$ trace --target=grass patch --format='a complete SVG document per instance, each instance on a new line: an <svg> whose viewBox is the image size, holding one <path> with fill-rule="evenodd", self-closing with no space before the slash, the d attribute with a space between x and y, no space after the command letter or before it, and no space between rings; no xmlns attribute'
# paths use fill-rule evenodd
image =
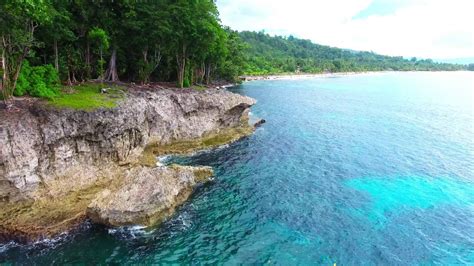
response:
<svg viewBox="0 0 474 266"><path fill-rule="evenodd" d="M49 100L49 105L60 108L68 108L89 111L100 108L113 108L117 106L118 101L123 99L125 96L124 88L119 86L96 83L87 83L76 86L66 87L62 89L61 95ZM107 88L107 93L101 93L101 88Z"/></svg>
<svg viewBox="0 0 474 266"><path fill-rule="evenodd" d="M195 90L199 91L203 91L207 89L207 88L206 86L198 85L194 85L191 87Z"/></svg>

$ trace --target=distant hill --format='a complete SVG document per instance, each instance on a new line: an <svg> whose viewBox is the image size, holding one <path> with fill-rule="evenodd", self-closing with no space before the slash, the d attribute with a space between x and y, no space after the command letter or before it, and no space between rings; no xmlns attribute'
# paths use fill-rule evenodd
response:
<svg viewBox="0 0 474 266"><path fill-rule="evenodd" d="M338 72L385 71L385 70L406 71L415 70L424 71L445 70L449 71L466 69L466 66L446 63L437 63L430 59L418 60L415 58L409 60L402 57L393 57L376 54L372 52L358 51L336 48L313 43L309 40L298 39L292 36L287 37L277 36L271 36L262 32L254 32L244 31L239 33L240 37L248 46L245 54L246 60L245 73L253 75L302 72L307 73Z"/></svg>

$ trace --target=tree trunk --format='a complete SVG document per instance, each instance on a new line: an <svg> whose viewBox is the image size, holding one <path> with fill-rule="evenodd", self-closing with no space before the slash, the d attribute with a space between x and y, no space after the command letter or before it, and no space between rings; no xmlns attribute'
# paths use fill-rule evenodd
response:
<svg viewBox="0 0 474 266"><path fill-rule="evenodd" d="M103 58L103 53L102 46L99 50L100 56L100 58L98 70L99 73L98 78L99 80L103 80L104 79Z"/></svg>
<svg viewBox="0 0 474 266"><path fill-rule="evenodd" d="M118 78L116 62L116 49L114 48L110 59L108 68L105 75L105 80L108 81L114 82L119 80Z"/></svg>
<svg viewBox="0 0 474 266"><path fill-rule="evenodd" d="M21 70L22 64L30 49L33 44L34 38L34 32L38 25L33 22L29 22L25 25L29 31L27 37L29 39L20 45L16 44L12 39L11 41L11 36L6 35L2 35L2 41L1 45L2 55L2 67L4 71L3 79L2 84L2 89L4 100L7 105L7 109L10 105L8 103L9 98L13 95L19 75ZM16 56L15 54L20 54Z"/></svg>
<svg viewBox="0 0 474 266"><path fill-rule="evenodd" d="M87 78L90 78L91 76L91 64L90 47L90 43L88 38L87 37L86 46L86 56L85 60L86 66ZM100 74L102 74L101 72Z"/></svg>
<svg viewBox="0 0 474 266"><path fill-rule="evenodd" d="M74 83L78 83L77 80L75 76L75 72L73 70L72 75L72 82Z"/></svg>
<svg viewBox="0 0 474 266"><path fill-rule="evenodd" d="M148 77L146 71L147 73L148 61L148 49L144 49L142 52L143 58L143 67L142 71L141 84L143 85L148 83Z"/></svg>
<svg viewBox="0 0 474 266"><path fill-rule="evenodd" d="M182 51L181 53L177 53L176 57L177 61L178 82L178 86L181 88L185 87L184 86L184 79L186 60L186 47L184 44L182 47Z"/></svg>
<svg viewBox="0 0 474 266"><path fill-rule="evenodd" d="M177 55L177 60L178 82L178 86L181 88L185 87L184 86L184 82L185 64L185 59L183 56L179 55Z"/></svg>
<svg viewBox="0 0 474 266"><path fill-rule="evenodd" d="M200 70L200 75L199 77L200 81L198 82L203 83L204 83L205 73L205 63L202 63L199 72Z"/></svg>
<svg viewBox="0 0 474 266"><path fill-rule="evenodd" d="M71 76L71 72L68 66L68 78L67 82L68 86L71 86L72 85Z"/></svg>
<svg viewBox="0 0 474 266"><path fill-rule="evenodd" d="M54 45L55 61L55 67L58 72L59 72L59 63L58 48L57 40L54 40Z"/></svg>
<svg viewBox="0 0 474 266"><path fill-rule="evenodd" d="M14 73L13 80L13 84L11 93L13 94L13 92L16 87L17 82L19 75L21 71L22 65L24 59L28 53L29 48L25 48L23 54L18 61L16 71Z"/></svg>
<svg viewBox="0 0 474 266"><path fill-rule="evenodd" d="M142 85L150 82L150 78L152 74L158 67L161 61L162 56L159 47L155 47L153 51L153 53L149 53L148 47L142 50L143 61L143 65L142 65L140 70L139 71L139 78Z"/></svg>
<svg viewBox="0 0 474 266"><path fill-rule="evenodd" d="M205 76L206 84L209 85L211 80L211 73L212 65L213 64L210 63L206 64L205 71Z"/></svg>
<svg viewBox="0 0 474 266"><path fill-rule="evenodd" d="M2 36L2 44L1 46L2 56L1 60L3 73L1 85L0 83L0 90L4 99L6 99L6 89L5 91L6 86L5 83L7 79L7 71L6 64L5 47L3 47L3 42L4 36Z"/></svg>

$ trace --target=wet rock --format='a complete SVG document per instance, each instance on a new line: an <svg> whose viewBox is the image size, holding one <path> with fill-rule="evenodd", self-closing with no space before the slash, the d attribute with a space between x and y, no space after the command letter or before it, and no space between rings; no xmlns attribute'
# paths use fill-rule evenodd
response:
<svg viewBox="0 0 474 266"><path fill-rule="evenodd" d="M171 166L173 167L159 167L155 168L141 167L135 168L127 172L122 185L112 188L105 189L92 202L87 209L87 215L93 222L111 226L138 225L149 226L154 225L162 221L173 213L176 207L183 203L191 194L194 186L199 183L207 181L212 175L212 169L208 167Z"/></svg>
<svg viewBox="0 0 474 266"><path fill-rule="evenodd" d="M256 128L262 126L265 122L266 124L266 120L264 119L259 119L255 124L254 122L254 127Z"/></svg>

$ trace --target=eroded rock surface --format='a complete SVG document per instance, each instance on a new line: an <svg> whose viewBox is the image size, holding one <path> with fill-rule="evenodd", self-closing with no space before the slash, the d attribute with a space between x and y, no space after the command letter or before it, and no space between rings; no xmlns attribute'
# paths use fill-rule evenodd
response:
<svg viewBox="0 0 474 266"><path fill-rule="evenodd" d="M235 137L219 138L220 132L245 132L249 130L233 130L247 127L249 107L256 103L253 99L222 90L209 90L202 92L190 90L166 90L144 91L130 89L129 96L116 108L87 111L51 109L39 102L29 108L0 119L0 234L14 230L26 233L32 227L38 236L44 227L48 227L46 235L64 231L63 222L74 217L85 217L86 207L98 217L104 217L103 222L111 225L128 223L133 220L124 214L135 207L139 217L151 217L162 211L160 206L173 206L170 200L163 200L163 204L149 209L136 205L121 205L105 204L112 198L123 192L139 202L148 202L152 205L159 201L132 196L131 191L141 188L132 184L127 185L120 179L143 183L143 191L158 198L185 193L197 180L191 176L192 169L180 168L182 173L170 174L176 170L164 168L145 168L140 166L145 148L151 146L156 148L195 141L212 135L212 141L235 140ZM107 214L112 210L123 210L123 219ZM36 211L45 217L40 223L35 220ZM157 182L147 182L141 175L149 177ZM61 206L63 199L67 199L68 205ZM60 210L61 215L56 214L54 210ZM96 204L89 205L93 200Z"/></svg>
<svg viewBox="0 0 474 266"><path fill-rule="evenodd" d="M207 181L212 175L212 169L209 167L199 167L177 166L169 167L158 167L154 168L142 167L138 167L128 171L125 176L123 184L119 186L105 189L92 202L88 207L87 214L94 222L112 226L137 225L150 226L158 223L171 214L175 207L183 203L190 195L194 186L198 183Z"/></svg>

